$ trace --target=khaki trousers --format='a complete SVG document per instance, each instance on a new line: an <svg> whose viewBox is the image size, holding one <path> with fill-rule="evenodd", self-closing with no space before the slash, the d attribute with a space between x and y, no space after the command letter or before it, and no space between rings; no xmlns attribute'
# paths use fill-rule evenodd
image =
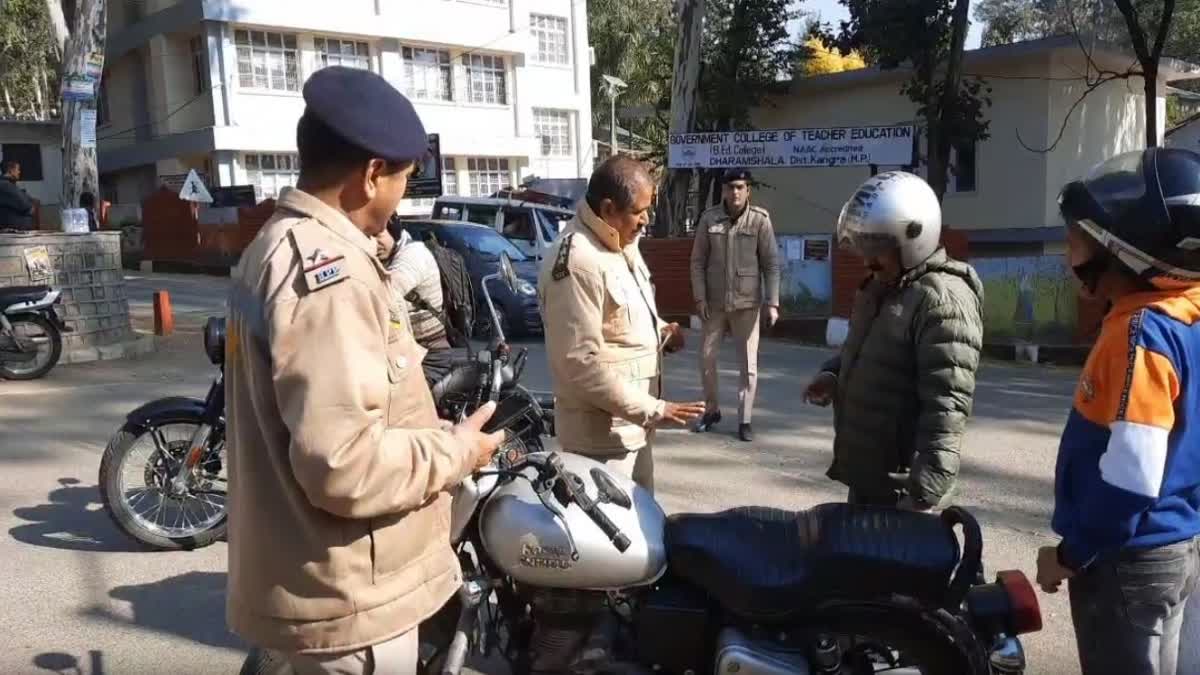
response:
<svg viewBox="0 0 1200 675"><path fill-rule="evenodd" d="M738 395L739 405L739 424L751 424L757 384L757 361L761 318L761 308L728 312L712 311L708 320L704 323L702 344L700 353L702 378L705 396L706 410L712 412L720 409L718 381L718 357L723 336L727 328L733 336L738 355L741 376Z"/></svg>
<svg viewBox="0 0 1200 675"><path fill-rule="evenodd" d="M616 455L594 456L583 453L573 453L584 455L609 467L624 477L631 478L633 482L653 494L654 488L653 432L649 433L647 440L647 444L638 450Z"/></svg>
<svg viewBox="0 0 1200 675"><path fill-rule="evenodd" d="M270 675L415 675L419 653L418 629L414 628L406 633L390 640L367 648L347 653L317 654L287 653L271 651L272 663L279 665L268 670Z"/></svg>

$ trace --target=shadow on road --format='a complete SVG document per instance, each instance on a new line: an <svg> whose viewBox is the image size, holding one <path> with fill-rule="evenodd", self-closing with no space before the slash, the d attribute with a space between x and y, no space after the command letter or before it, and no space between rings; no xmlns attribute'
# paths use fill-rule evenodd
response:
<svg viewBox="0 0 1200 675"><path fill-rule="evenodd" d="M97 552L130 552L144 550L114 526L102 504L97 486L82 486L76 478L60 478L58 482L62 486L48 493L48 504L18 508L12 512L15 516L30 523L12 528L8 532L15 540L31 545L58 549Z"/></svg>
<svg viewBox="0 0 1200 675"><path fill-rule="evenodd" d="M70 674L85 675L104 675L103 652L96 650L90 650L88 654L89 665L85 669L81 664L79 659L70 654L59 652L48 652L37 655L33 660L33 664L40 669L66 675Z"/></svg>
<svg viewBox="0 0 1200 675"><path fill-rule="evenodd" d="M129 604L132 619L123 613L119 615L104 607L96 606L83 611L86 616L179 637L213 647L242 650L247 648L236 636L226 630L225 613L226 574L222 572L189 572L151 583L116 587L109 592L109 597Z"/></svg>

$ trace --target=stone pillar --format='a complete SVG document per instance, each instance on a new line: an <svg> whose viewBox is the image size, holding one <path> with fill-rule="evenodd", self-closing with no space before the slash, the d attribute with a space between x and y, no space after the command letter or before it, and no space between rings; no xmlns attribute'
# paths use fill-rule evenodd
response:
<svg viewBox="0 0 1200 675"><path fill-rule="evenodd" d="M47 285L63 292L57 311L73 331L64 335L64 356L76 351L130 342L134 337L130 321L121 261L120 232L73 233L32 233L0 234L0 287L38 285ZM29 269L27 252L37 252L43 246L50 267L42 273Z"/></svg>

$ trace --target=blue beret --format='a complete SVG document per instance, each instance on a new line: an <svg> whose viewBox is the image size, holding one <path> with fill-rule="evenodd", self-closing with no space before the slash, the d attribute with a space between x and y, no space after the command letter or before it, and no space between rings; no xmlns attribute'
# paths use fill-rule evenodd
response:
<svg viewBox="0 0 1200 675"><path fill-rule="evenodd" d="M744 181L748 183L752 182L752 176L750 171L746 169L727 169L724 173L721 180L722 184L725 184L736 181Z"/></svg>
<svg viewBox="0 0 1200 675"><path fill-rule="evenodd" d="M303 88L303 96L306 103L306 113L315 117L344 139L377 157L390 161L421 160L429 151L429 143L425 129L411 102L380 75L362 69L339 66L330 66L318 70L309 77Z"/></svg>

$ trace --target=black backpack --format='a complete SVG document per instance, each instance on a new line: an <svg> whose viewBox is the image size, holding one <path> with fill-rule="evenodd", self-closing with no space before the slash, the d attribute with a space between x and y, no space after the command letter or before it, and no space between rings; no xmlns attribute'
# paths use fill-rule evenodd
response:
<svg viewBox="0 0 1200 675"><path fill-rule="evenodd" d="M471 280L464 260L459 253L437 242L433 237L424 243L432 254L439 269L442 289L443 311L439 314L423 299L418 296L416 290L411 291L405 298L415 308L433 313L446 328L448 342L455 348L467 347L472 336L475 318L475 300Z"/></svg>

